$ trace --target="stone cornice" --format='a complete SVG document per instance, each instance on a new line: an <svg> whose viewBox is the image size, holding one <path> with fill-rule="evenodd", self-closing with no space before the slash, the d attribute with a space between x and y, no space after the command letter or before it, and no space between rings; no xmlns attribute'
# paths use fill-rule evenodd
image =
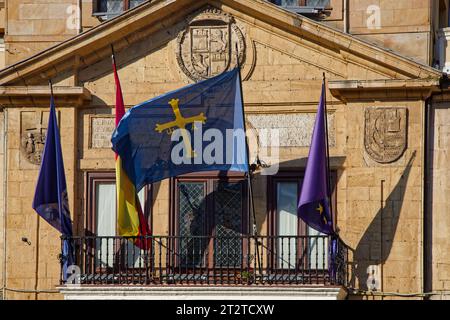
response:
<svg viewBox="0 0 450 320"><path fill-rule="evenodd" d="M40 52L28 58L18 62L0 71L0 85L20 82L27 85L27 78L35 74L41 73L49 78L62 71L61 69L68 69L68 66L73 65L73 58L87 56L93 53L99 58L111 54L110 48L110 44L115 43L115 49L118 51L127 45L129 41L123 39L125 36L130 35L135 38L139 38L139 34L134 34L147 25L157 25L161 28L165 26L164 19L172 13L181 11L187 4L194 8L204 4L203 0L191 1L193 0L153 0L145 3L127 11L122 14L72 38ZM54 69L48 73L47 69ZM63 64L63 67L54 67ZM92 61L86 61L87 65Z"/></svg>
<svg viewBox="0 0 450 320"><path fill-rule="evenodd" d="M394 78L421 78L438 79L442 76L439 71L369 43L333 28L302 16L294 14L263 0L155 0L138 6L81 34L4 69L0 71L0 85L13 84L20 84L27 85L40 83L36 78L44 80L53 77L62 71L76 68L74 60L87 65L110 54L110 44L114 44L116 51L120 51L141 38L181 19L185 11L191 12L207 4L222 8L228 7L237 13L244 13L253 18L256 24L260 20L270 24L274 29L277 27L290 32L301 39L305 38L339 50L344 56L349 53L390 69Z"/></svg>
<svg viewBox="0 0 450 320"><path fill-rule="evenodd" d="M47 86L0 86L0 107L22 107L26 106L41 107L49 107L50 92L50 88ZM82 106L85 101L91 101L91 93L86 88L80 87L58 86L54 86L53 91L56 107L73 107Z"/></svg>
<svg viewBox="0 0 450 320"><path fill-rule="evenodd" d="M424 100L430 97L434 92L438 92L440 89L440 85L439 80L423 79L416 79L414 80L368 80L364 81L358 80L343 80L329 81L328 86L333 95L342 101L355 101L378 100Z"/></svg>
<svg viewBox="0 0 450 320"><path fill-rule="evenodd" d="M388 50L380 47L349 34L344 33L327 25L320 23L308 18L292 13L277 6L271 4L264 0L254 0L250 1L246 0L215 0L216 3L222 2L232 7L245 11L244 7L247 7L247 11L252 10L254 16L259 16L261 19L268 20L275 26L287 28L295 32L299 33L303 32L303 36L318 42L327 43L344 51L350 52L365 59L390 68L391 69L397 71L398 75L405 75L412 79L423 78L439 79L442 75L440 71ZM261 17L266 15L266 19Z"/></svg>
<svg viewBox="0 0 450 320"><path fill-rule="evenodd" d="M191 300L189 299L228 300L246 300L250 299L267 300L292 299L299 300L310 300L314 299L327 300L343 300L347 295L347 291L342 287L337 286L323 287L292 286L288 287L246 287L206 286L202 287L190 286L165 286L161 287L155 286L151 287L141 286L112 286L108 287L92 286L63 286L57 288L64 296L66 300L75 300L106 299L115 300L132 299L151 300L172 299Z"/></svg>

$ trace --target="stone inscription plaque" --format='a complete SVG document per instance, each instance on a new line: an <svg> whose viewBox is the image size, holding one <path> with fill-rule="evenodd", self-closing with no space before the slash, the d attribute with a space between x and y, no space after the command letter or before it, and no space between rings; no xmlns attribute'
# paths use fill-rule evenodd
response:
<svg viewBox="0 0 450 320"><path fill-rule="evenodd" d="M259 143L260 147L310 147L313 130L316 117L316 113L293 113L291 114L252 114L247 116L248 121L253 128L258 132L264 129L277 129L279 132L279 146L274 145L270 138L265 141L259 139ZM335 136L335 118L334 114L328 114L329 141L330 147L334 147L336 139Z"/></svg>
<svg viewBox="0 0 450 320"><path fill-rule="evenodd" d="M115 117L109 117L103 116L105 117L91 117L90 126L90 149L111 149L111 137L113 132L115 128Z"/></svg>

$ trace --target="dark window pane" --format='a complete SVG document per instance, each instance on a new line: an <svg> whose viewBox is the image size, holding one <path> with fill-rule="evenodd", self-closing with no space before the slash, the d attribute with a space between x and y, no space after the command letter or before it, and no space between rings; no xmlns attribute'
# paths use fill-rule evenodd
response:
<svg viewBox="0 0 450 320"><path fill-rule="evenodd" d="M242 253L242 241L240 237L242 230L242 183L217 182L215 186L214 200L215 226L216 230L215 251L215 261L217 266L239 267L241 263Z"/></svg>
<svg viewBox="0 0 450 320"><path fill-rule="evenodd" d="M272 0L271 2L278 5L283 6L291 7L302 6L319 8L324 7L328 7L330 4L330 0L301 0Z"/></svg>
<svg viewBox="0 0 450 320"><path fill-rule="evenodd" d="M299 1L297 0L281 0L281 5L286 6L297 6L299 5Z"/></svg>
<svg viewBox="0 0 450 320"><path fill-rule="evenodd" d="M199 238L192 238L192 236L204 236L205 212L205 186L203 183L187 182L180 183L178 188L179 206L179 235L181 235L179 253L181 257L181 265L193 267L201 264L203 252L207 244Z"/></svg>
<svg viewBox="0 0 450 320"><path fill-rule="evenodd" d="M306 2L306 6L319 8L324 7L329 7L330 3L330 0L307 0Z"/></svg>
<svg viewBox="0 0 450 320"><path fill-rule="evenodd" d="M98 12L103 13L107 13L112 14L119 13L123 11L123 5L124 1L122 0L99 0Z"/></svg>
<svg viewBox="0 0 450 320"><path fill-rule="evenodd" d="M131 0L129 2L130 4L130 8L133 8L140 4L144 2L146 0Z"/></svg>

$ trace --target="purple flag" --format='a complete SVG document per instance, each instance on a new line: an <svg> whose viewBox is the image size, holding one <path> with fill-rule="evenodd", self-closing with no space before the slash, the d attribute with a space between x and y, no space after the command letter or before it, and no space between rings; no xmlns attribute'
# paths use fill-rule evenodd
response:
<svg viewBox="0 0 450 320"><path fill-rule="evenodd" d="M64 238L68 238L72 236L72 223L70 218L65 175L60 139L53 96L51 96L50 105L50 111L46 136L41 165L32 206L35 211L44 219L61 233ZM73 264L73 254L71 244L68 239L64 239L62 249L63 279L65 280L67 276L67 268Z"/></svg>
<svg viewBox="0 0 450 320"><path fill-rule="evenodd" d="M328 185L327 145L325 111L325 82L322 86L322 92L318 108L314 130L304 178L298 206L298 214L302 220L311 227L320 232L329 235L334 234L333 222L331 213Z"/></svg>

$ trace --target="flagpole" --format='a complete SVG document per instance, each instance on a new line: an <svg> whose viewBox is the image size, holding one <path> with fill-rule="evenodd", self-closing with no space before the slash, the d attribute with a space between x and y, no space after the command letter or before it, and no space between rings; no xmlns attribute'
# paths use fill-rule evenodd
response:
<svg viewBox="0 0 450 320"><path fill-rule="evenodd" d="M37 214L36 223L36 240L35 267L35 284L34 288L35 294L35 300L38 300L38 293L39 273L39 255L40 257L39 251L40 241L40 216L41 215Z"/></svg>
<svg viewBox="0 0 450 320"><path fill-rule="evenodd" d="M326 83L326 79L325 72L323 72L323 78L324 100L324 107L325 125L326 147L327 169L327 191L329 199L330 213L332 221L333 231L334 233L335 231L335 225L333 209L333 203L331 189L331 178L330 165L329 146L328 125L327 103L326 102L326 92L327 88Z"/></svg>
<svg viewBox="0 0 450 320"><path fill-rule="evenodd" d="M329 267L330 278L333 284L334 280L334 277L336 269L335 262L335 257L336 251L335 245L337 244L336 239L336 230L334 218L333 207L333 203L331 189L330 159L329 152L329 147L328 124L328 118L326 96L326 91L327 89L325 72L323 72L323 83L324 105L325 131L326 141L326 156L327 160L326 164L327 166L327 190L329 201L330 214L332 225L332 229L333 234L331 236L331 240L329 244L329 251L331 263Z"/></svg>
<svg viewBox="0 0 450 320"><path fill-rule="evenodd" d="M241 95L241 104L243 119L243 127L245 136L245 140L247 160L247 174L246 172L248 188L249 196L249 201L250 209L252 210L253 226L252 234L253 234L255 241L255 251L257 258L259 272L261 273L261 264L259 252L258 241L258 234L256 220L256 216L254 204L254 199L252 183L252 175L250 167L250 160L249 147L246 127L245 118L244 101L243 94L242 81L241 68L239 58L239 53L238 46L236 43L236 53L237 65L239 73L239 83Z"/></svg>
<svg viewBox="0 0 450 320"><path fill-rule="evenodd" d="M36 216L36 240L35 267L35 284L34 288L35 294L35 300L38 300L38 295L39 265L39 255L40 231L40 216L38 213ZM49 80L50 96L50 101L53 97L53 93L52 82L50 78Z"/></svg>

